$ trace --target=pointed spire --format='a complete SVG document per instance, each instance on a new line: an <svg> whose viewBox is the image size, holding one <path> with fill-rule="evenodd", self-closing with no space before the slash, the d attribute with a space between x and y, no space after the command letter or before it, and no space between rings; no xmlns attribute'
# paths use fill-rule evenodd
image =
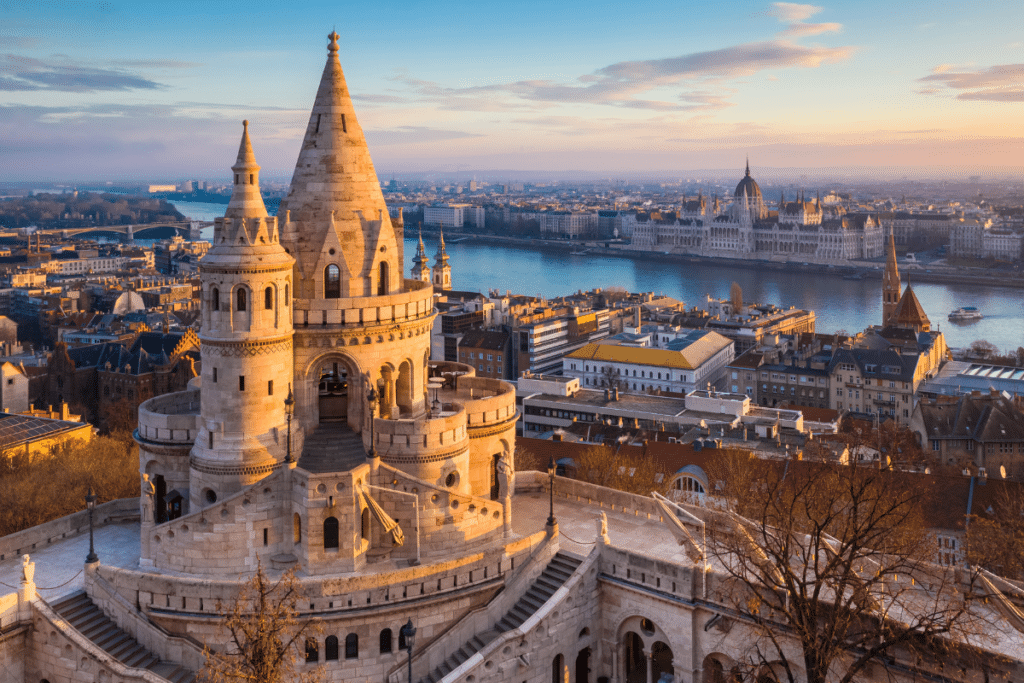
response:
<svg viewBox="0 0 1024 683"><path fill-rule="evenodd" d="M749 157L747 155L746 162L745 176L748 177L750 176Z"/></svg>
<svg viewBox="0 0 1024 683"><path fill-rule="evenodd" d="M780 212L782 211L785 206L784 190L780 190L780 195L779 206Z"/></svg>
<svg viewBox="0 0 1024 683"><path fill-rule="evenodd" d="M440 228L438 249L435 256L436 261L435 266L446 265L449 259L446 251L443 233L443 224Z"/></svg>
<svg viewBox="0 0 1024 683"><path fill-rule="evenodd" d="M234 182L233 192L224 217L233 219L256 218L263 218L268 216L261 194L259 186L259 172L261 167L257 164L248 131L248 122L246 119L243 123L243 132L236 161L232 167Z"/></svg>

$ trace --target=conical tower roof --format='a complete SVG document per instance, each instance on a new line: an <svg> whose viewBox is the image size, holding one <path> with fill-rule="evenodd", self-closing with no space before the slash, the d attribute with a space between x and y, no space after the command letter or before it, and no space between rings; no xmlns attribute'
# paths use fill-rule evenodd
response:
<svg viewBox="0 0 1024 683"><path fill-rule="evenodd" d="M897 263L894 234L890 231L887 247L887 260L883 280L884 285L891 285L894 283L898 289L900 285L900 280L899 271Z"/></svg>
<svg viewBox="0 0 1024 683"><path fill-rule="evenodd" d="M442 266L447 264L449 259L446 250L443 233L443 226L439 233L439 243L435 257L436 261L435 266Z"/></svg>
<svg viewBox="0 0 1024 683"><path fill-rule="evenodd" d="M325 245L333 214L334 230L344 252L345 279L367 275L374 264L374 255L382 245L391 253L397 253L394 232L362 129L359 125L338 56L338 33L329 34L328 55L296 165L288 195L281 203L278 215L297 225L283 240L304 269L314 265Z"/></svg>
<svg viewBox="0 0 1024 683"><path fill-rule="evenodd" d="M268 216L261 194L259 186L259 171L261 167L257 164L248 131L248 120L243 122L243 132L237 157L235 164L231 167L234 174L234 184L232 196L224 216L232 219L261 217Z"/></svg>

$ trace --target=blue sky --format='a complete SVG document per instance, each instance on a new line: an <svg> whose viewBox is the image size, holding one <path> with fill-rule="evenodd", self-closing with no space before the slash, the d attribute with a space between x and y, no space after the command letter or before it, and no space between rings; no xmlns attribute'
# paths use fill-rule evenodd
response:
<svg viewBox="0 0 1024 683"><path fill-rule="evenodd" d="M1020 171L1024 152L1024 13L1019 2L859 2L842 4L657 2L596 4L580 2L432 3L207 2L1 2L0 8L0 180L149 179L227 176L243 118L249 118L257 156L268 175L289 175L326 55L326 34L334 27L341 36L340 57L379 173L492 169L621 172L740 168L747 153L755 167L830 169L876 167L889 174Z"/></svg>

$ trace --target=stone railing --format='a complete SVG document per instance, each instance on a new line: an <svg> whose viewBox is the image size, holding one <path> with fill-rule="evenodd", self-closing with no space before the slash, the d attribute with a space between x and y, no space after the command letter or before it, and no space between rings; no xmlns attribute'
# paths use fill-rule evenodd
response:
<svg viewBox="0 0 1024 683"><path fill-rule="evenodd" d="M106 579L97 571L98 565L86 567L85 583L86 591L92 601L123 630L131 634L144 647L164 660L176 663L194 671L200 670L205 664L205 657L202 644L190 637L170 633L151 621L143 614Z"/></svg>
<svg viewBox="0 0 1024 683"><path fill-rule="evenodd" d="M0 595L0 633L6 632L19 622L19 596L17 592L4 595Z"/></svg>
<svg viewBox="0 0 1024 683"><path fill-rule="evenodd" d="M30 554L35 550L72 536L89 531L89 514L87 510L83 510L0 538L0 561L25 554ZM121 522L138 522L140 517L139 497L119 499L97 505L94 509L94 527Z"/></svg>
<svg viewBox="0 0 1024 683"><path fill-rule="evenodd" d="M405 457L417 460L428 460L435 455L448 453L460 446L467 447L466 412L465 408L457 404L446 404L445 408L450 414L434 418L420 419L374 420L374 428L375 448L384 461L395 461L404 462Z"/></svg>
<svg viewBox="0 0 1024 683"><path fill-rule="evenodd" d="M177 444L191 444L197 435L200 409L200 392L197 388L184 391L158 396L143 402L139 409L137 435L141 440Z"/></svg>
<svg viewBox="0 0 1024 683"><path fill-rule="evenodd" d="M467 424L470 429L514 419L517 413L515 401L515 389L510 383L496 379L476 377L461 377L458 381L457 389L444 389L439 392L439 400L461 404L465 409L467 416Z"/></svg>
<svg viewBox="0 0 1024 683"><path fill-rule="evenodd" d="M390 324L427 318L433 314L433 290L429 283L405 279L403 291L385 296L355 297L332 299L296 300L294 312L294 328L329 325L339 325L361 327Z"/></svg>
<svg viewBox="0 0 1024 683"><path fill-rule="evenodd" d="M624 549L608 546L603 551L600 564L602 575L621 583L630 584L642 589L649 589L689 601L704 598L703 573L699 565L694 567L655 559L650 557L636 554Z"/></svg>

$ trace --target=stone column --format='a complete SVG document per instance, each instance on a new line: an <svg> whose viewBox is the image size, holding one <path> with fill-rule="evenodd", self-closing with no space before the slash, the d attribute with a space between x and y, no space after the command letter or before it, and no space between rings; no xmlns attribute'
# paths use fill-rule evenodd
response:
<svg viewBox="0 0 1024 683"><path fill-rule="evenodd" d="M30 561L30 556L26 553L22 558L22 575L18 592L18 622L25 622L31 620L31 612L30 603L36 598L36 586L34 582L34 571L35 567L34 563Z"/></svg>
<svg viewBox="0 0 1024 683"><path fill-rule="evenodd" d="M155 486L149 479L149 474L142 474L140 505L141 526L140 531L140 567L153 567L154 563L151 553L151 547L150 540L155 522Z"/></svg>
<svg viewBox="0 0 1024 683"><path fill-rule="evenodd" d="M646 659L646 677L647 683L656 683L653 678L653 655L652 651L645 649L643 653Z"/></svg>

